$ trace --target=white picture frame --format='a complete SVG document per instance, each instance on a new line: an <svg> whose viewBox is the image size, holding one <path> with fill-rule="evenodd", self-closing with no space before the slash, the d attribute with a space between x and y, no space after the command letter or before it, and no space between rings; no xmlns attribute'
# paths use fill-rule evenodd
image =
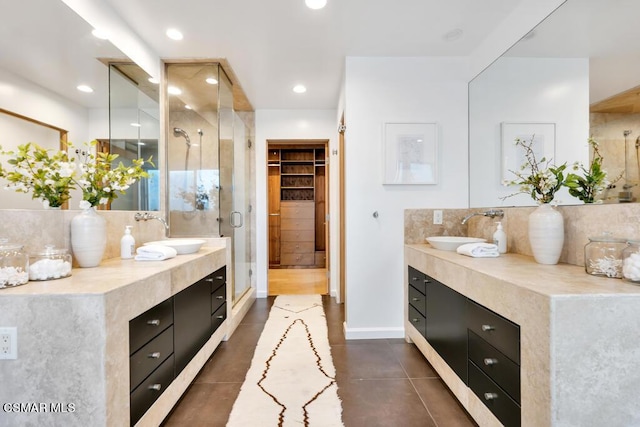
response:
<svg viewBox="0 0 640 427"><path fill-rule="evenodd" d="M516 145L515 141L518 139L529 141L533 138L532 148L538 162L543 158L547 160L552 160L555 156L556 134L556 124L543 122L501 122L502 174L501 178L503 182L511 181L517 178L512 171L519 171L521 167L526 161L524 149Z"/></svg>
<svg viewBox="0 0 640 427"><path fill-rule="evenodd" d="M430 185L437 184L438 172L438 125L434 122L412 123L385 122L383 128L383 185Z"/></svg>

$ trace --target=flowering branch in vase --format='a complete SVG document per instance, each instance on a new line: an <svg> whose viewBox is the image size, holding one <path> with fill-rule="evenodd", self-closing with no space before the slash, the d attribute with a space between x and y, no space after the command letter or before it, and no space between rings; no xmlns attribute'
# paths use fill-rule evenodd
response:
<svg viewBox="0 0 640 427"><path fill-rule="evenodd" d="M542 204L551 202L554 198L555 194L565 183L564 172L567 166L566 163L559 166L552 164L550 159L543 157L539 160L536 157L533 149L533 145L536 135L532 135L531 139L526 139L516 138L515 142L516 146L522 147L525 151L525 161L520 167L518 171L509 170L516 178L512 180L504 180L503 185L508 186L519 185L520 189L516 192L501 198L501 200L523 193L530 195L534 201Z"/></svg>

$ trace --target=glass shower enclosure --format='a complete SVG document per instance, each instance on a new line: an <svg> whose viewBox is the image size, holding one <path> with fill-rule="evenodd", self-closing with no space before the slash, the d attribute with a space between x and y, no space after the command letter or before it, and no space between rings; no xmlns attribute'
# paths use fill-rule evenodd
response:
<svg viewBox="0 0 640 427"><path fill-rule="evenodd" d="M170 228L169 237L231 237L233 302L238 301L251 285L251 210L249 193L251 173L249 134L247 126L234 110L233 85L219 63L168 63L165 70L167 89L166 125L168 130L166 140L168 217Z"/></svg>

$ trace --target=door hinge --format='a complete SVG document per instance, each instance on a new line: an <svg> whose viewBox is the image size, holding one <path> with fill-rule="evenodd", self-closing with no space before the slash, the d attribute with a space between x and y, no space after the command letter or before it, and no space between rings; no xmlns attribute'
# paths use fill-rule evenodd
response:
<svg viewBox="0 0 640 427"><path fill-rule="evenodd" d="M251 147L252 149L252 143L251 139L248 139L247 142L249 150Z"/></svg>
<svg viewBox="0 0 640 427"><path fill-rule="evenodd" d="M250 267L248 272L250 277L253 275L253 272L251 268Z"/></svg>
<svg viewBox="0 0 640 427"><path fill-rule="evenodd" d="M330 221L330 214L326 214L325 217L325 221L328 222Z"/></svg>
<svg viewBox="0 0 640 427"><path fill-rule="evenodd" d="M328 269L326 272L326 277L329 278L330 278L330 272Z"/></svg>
<svg viewBox="0 0 640 427"><path fill-rule="evenodd" d="M248 206L248 212L251 213L252 211L252 206L250 203Z"/></svg>
<svg viewBox="0 0 640 427"><path fill-rule="evenodd" d="M344 124L340 124L338 127L338 132L340 133L344 133L346 130L346 125Z"/></svg>

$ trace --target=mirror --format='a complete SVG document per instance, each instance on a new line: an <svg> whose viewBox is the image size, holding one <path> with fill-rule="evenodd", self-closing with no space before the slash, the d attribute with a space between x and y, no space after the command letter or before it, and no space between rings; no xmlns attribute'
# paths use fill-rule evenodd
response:
<svg viewBox="0 0 640 427"><path fill-rule="evenodd" d="M156 95L154 107L151 96L143 94L131 71L121 71L122 84L113 86L111 110L109 95L110 72L108 62L131 62L126 56L109 42L92 36L92 27L61 1L39 0L26 0L22 2L4 2L0 4L0 13L8 17L0 28L0 105L14 116L25 117L35 122L67 132L67 140L77 146L95 139L102 141L113 139L110 147L127 155L142 142L155 140L156 151L159 134L159 106ZM0 143L6 150L27 142L34 142L55 150L60 149L60 137L42 135L43 129L35 130L32 125L16 128L29 121L13 122L8 126L6 121L0 121ZM117 113L135 110L138 117L136 123L149 125L140 128L135 135L118 133L115 129ZM142 198L137 188L119 202L113 204L112 209L143 209L156 203L149 197ZM24 200L17 204L4 195L0 199L0 209L16 208L41 209L43 205L31 199L31 195L18 193ZM80 193L73 193L68 208L76 209ZM82 84L92 87L93 93L84 93L75 88ZM117 90L125 90L128 95L117 94ZM153 158L156 166L158 157L156 152ZM140 204L140 199L149 204ZM132 64L130 68L140 68Z"/></svg>
<svg viewBox="0 0 640 427"><path fill-rule="evenodd" d="M589 163L588 137L594 136L604 157L603 166L611 180L622 175L603 195L605 203L637 201L640 196L640 109L635 107L640 77L636 70L640 64L640 27L636 24L640 3L621 0L567 0L566 2L474 79L469 83L469 103L470 207L509 206L532 206L536 204L526 193L500 200L518 191L518 187L504 187L501 180L514 177L505 173L513 164L520 165L510 152L514 137L536 134L544 139L541 150L557 164ZM562 204L582 204L564 189L554 198Z"/></svg>

